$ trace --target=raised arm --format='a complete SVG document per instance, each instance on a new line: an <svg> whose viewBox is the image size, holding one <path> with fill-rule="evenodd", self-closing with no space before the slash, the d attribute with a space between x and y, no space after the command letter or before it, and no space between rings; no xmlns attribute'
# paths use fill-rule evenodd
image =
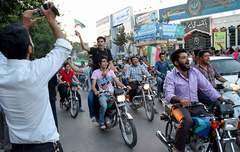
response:
<svg viewBox="0 0 240 152"><path fill-rule="evenodd" d="M77 37L78 36L80 40L81 46L82 48L88 52L90 52L90 48L84 44L83 40L82 39L81 34L77 31L75 29L75 33Z"/></svg>
<svg viewBox="0 0 240 152"><path fill-rule="evenodd" d="M72 69L76 72L83 73L83 69L81 68L79 68L75 66L72 64L70 59L68 59L68 62Z"/></svg>

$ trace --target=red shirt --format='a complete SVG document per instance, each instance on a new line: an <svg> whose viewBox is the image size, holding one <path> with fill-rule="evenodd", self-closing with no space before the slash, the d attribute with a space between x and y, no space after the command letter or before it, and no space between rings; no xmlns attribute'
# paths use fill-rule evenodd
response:
<svg viewBox="0 0 240 152"><path fill-rule="evenodd" d="M75 75L73 71L71 69L69 73L69 74L65 71L67 70L63 70L60 74L61 77L62 75L62 81L64 81L68 82L70 85L72 81L72 77ZM62 86L67 86L67 84L62 84Z"/></svg>

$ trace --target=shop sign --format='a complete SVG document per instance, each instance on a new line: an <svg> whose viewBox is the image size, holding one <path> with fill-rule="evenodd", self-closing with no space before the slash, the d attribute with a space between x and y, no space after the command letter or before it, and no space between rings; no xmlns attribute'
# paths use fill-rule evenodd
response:
<svg viewBox="0 0 240 152"><path fill-rule="evenodd" d="M109 16L106 17L96 22L96 27L98 27L107 23L109 23Z"/></svg>
<svg viewBox="0 0 240 152"><path fill-rule="evenodd" d="M177 44L177 39L168 39L168 44L173 44L171 43L176 44Z"/></svg>
<svg viewBox="0 0 240 152"><path fill-rule="evenodd" d="M217 13L221 13L223 12L235 10L240 8L240 0L196 0L188 0L187 4L176 6L170 8L162 9L159 10L159 18L163 18L164 19L168 17L169 17L170 21L176 20L193 17L196 16L202 16Z"/></svg>
<svg viewBox="0 0 240 152"><path fill-rule="evenodd" d="M113 14L112 20L113 22L113 26L118 26L116 25L122 24L122 23L130 20L130 8L126 8L128 9L125 9L117 13Z"/></svg>
<svg viewBox="0 0 240 152"><path fill-rule="evenodd" d="M156 35L156 23L153 23L145 25L138 27L137 26L134 30L134 37L135 41L140 40L151 38L154 38Z"/></svg>
<svg viewBox="0 0 240 152"><path fill-rule="evenodd" d="M134 16L135 20L135 27L138 27L143 25L152 23L156 21L157 19L158 21L158 17L157 10L153 11L152 11L144 13L139 14Z"/></svg>
<svg viewBox="0 0 240 152"><path fill-rule="evenodd" d="M221 45L225 50L226 46L226 32L215 32L214 35L214 46L216 50L220 50L221 49L220 45L221 43Z"/></svg>
<svg viewBox="0 0 240 152"><path fill-rule="evenodd" d="M196 19L187 21L180 22L182 23L180 24L184 26L185 35L186 34L193 31L194 30L198 30L203 31L209 33L210 33L210 18L204 18L200 19Z"/></svg>

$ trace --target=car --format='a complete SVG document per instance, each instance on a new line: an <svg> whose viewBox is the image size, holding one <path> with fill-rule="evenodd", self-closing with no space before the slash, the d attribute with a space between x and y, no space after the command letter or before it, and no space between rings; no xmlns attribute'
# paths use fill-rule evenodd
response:
<svg viewBox="0 0 240 152"><path fill-rule="evenodd" d="M220 75L228 81L235 83L238 79L238 75L240 72L240 62L231 57L210 57L210 62L217 71L218 71ZM237 81L238 85L240 85L240 81ZM221 83L218 81L216 81L216 83Z"/></svg>

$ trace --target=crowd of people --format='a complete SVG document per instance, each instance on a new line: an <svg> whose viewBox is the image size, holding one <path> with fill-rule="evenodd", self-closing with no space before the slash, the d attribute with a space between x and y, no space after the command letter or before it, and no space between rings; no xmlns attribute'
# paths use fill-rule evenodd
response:
<svg viewBox="0 0 240 152"><path fill-rule="evenodd" d="M88 104L90 117L93 122L98 122L101 129L105 129L104 115L107 107L108 94L101 94L101 91L106 90L113 93L112 80L119 86L128 88L130 97L130 107L133 97L135 96L138 85L134 80L142 81L142 74L157 81L157 93L156 97L161 97L165 96L166 100L172 104L179 103L183 105L191 105L191 102L199 101L208 105L210 113L215 106L225 100L221 96L214 88L216 79L222 82L227 82L210 63L210 56L230 56L238 60L240 57L237 48L235 51L231 48L226 50L222 49L218 51L214 47L210 47L208 51L203 51L199 49L193 49L192 54L193 61L190 65L187 52L183 49L178 49L171 54L171 60L175 67L173 70L166 59L166 53L159 53L159 61L156 62L154 68L148 66L147 57L132 56L131 58L123 58L123 66L113 59L111 51L105 48L106 39L103 37L97 37L97 48L90 48L85 45L79 32L74 31L79 38L82 48L89 53L88 66L83 62L79 68L69 59L65 61L71 52L72 47L55 21L56 14L51 9L45 10L41 6L41 9L56 39L55 47L44 57L30 62L30 58L34 51L34 45L28 30L38 19L32 20L31 17L35 10L28 10L24 12L23 19L23 24L11 24L0 30L0 68L1 72L0 77L0 128L0 147L6 151L19 152L48 152L63 151L59 139L59 135L56 108L57 94L59 90L60 98L60 107L63 108L63 103L67 95L67 86L74 81L89 91L88 98ZM176 107L172 109L172 114L179 123L176 134L175 146L173 151L184 151L186 139L186 132L188 132L193 122L189 110L182 107ZM77 91L77 96L80 106L79 111L84 112L81 105L81 95ZM121 83L116 76L120 71L123 75ZM55 8L53 3L49 3L51 8ZM171 71L171 73L167 75L167 71Z"/></svg>

